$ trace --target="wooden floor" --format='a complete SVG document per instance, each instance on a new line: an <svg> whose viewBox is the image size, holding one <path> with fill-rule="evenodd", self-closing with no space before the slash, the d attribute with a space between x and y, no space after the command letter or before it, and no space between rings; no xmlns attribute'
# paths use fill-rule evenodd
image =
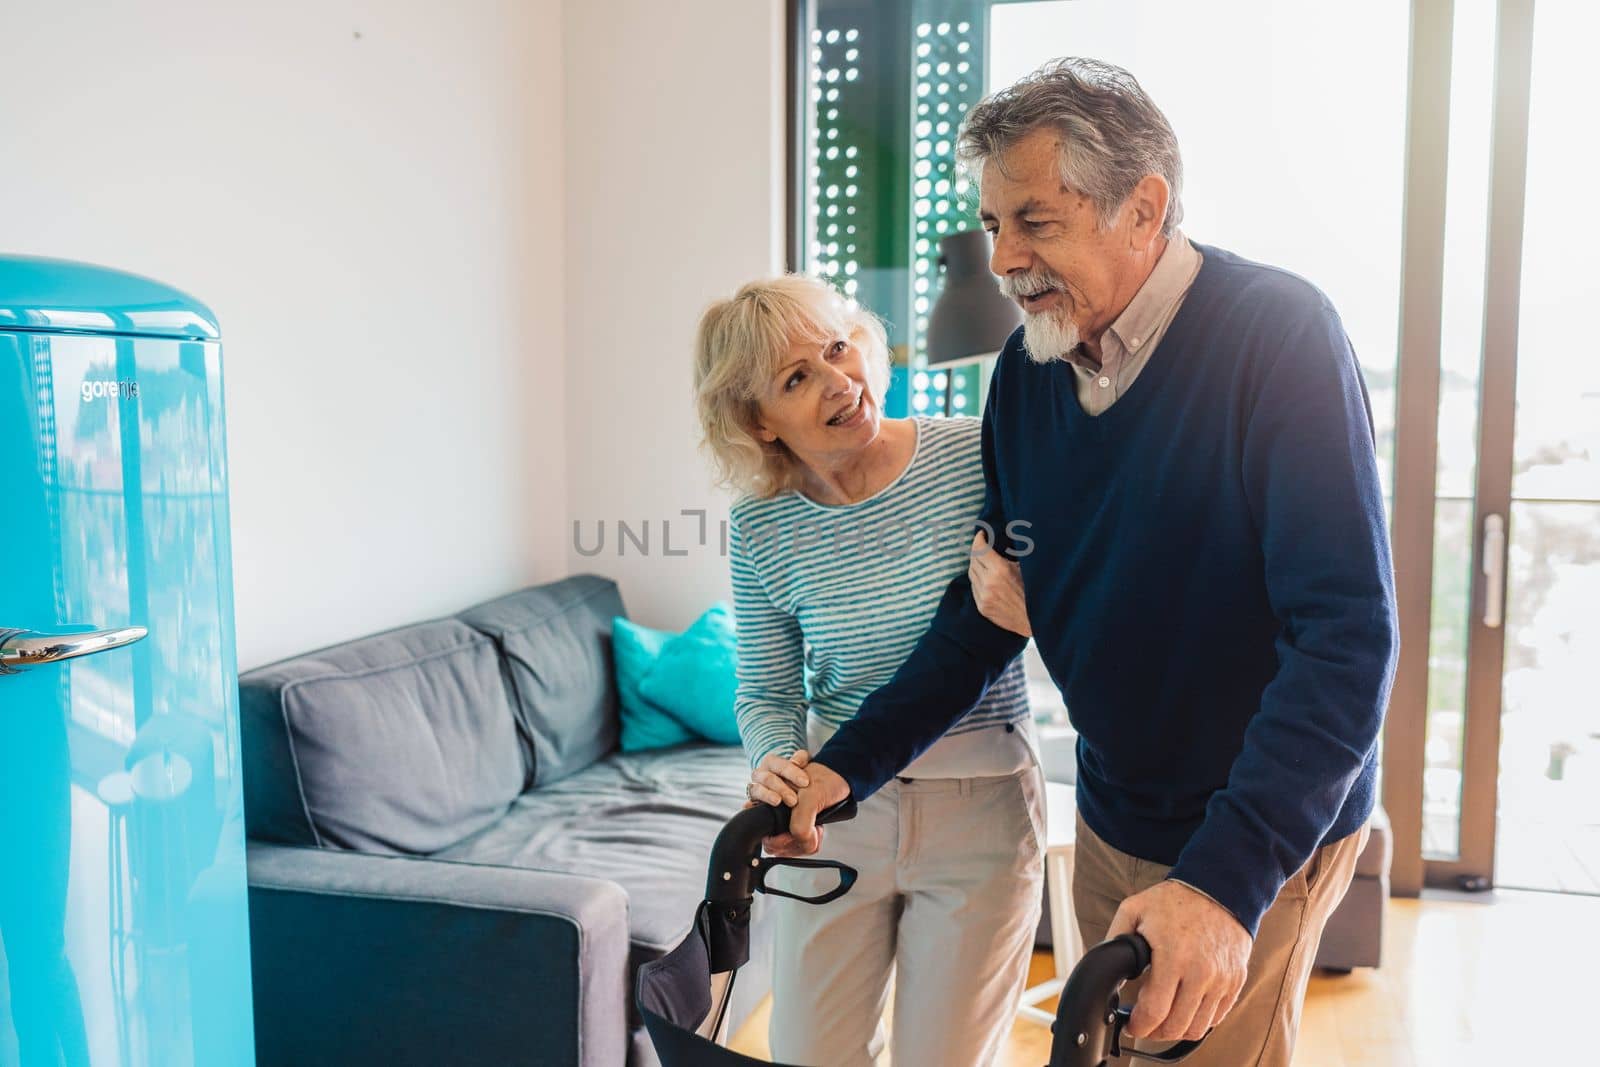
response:
<svg viewBox="0 0 1600 1067"><path fill-rule="evenodd" d="M1501 891L1479 897L1389 901L1384 937L1384 966L1341 977L1315 976L1308 994L1294 1067L1508 1067L1521 1064L1595 1064L1593 1032L1600 1019L1597 967L1600 962L1600 898ZM1020 1020L1014 1027L999 1067L1041 1067L1049 1057L1049 1034L1043 1026ZM770 1002L759 1009L733 1039L733 1048L764 1059ZM1037 953L1030 981L1049 977L1049 954Z"/></svg>

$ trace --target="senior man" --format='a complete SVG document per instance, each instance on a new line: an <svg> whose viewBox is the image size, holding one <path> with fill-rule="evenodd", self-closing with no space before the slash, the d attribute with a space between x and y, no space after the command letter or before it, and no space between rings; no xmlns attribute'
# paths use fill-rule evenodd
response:
<svg viewBox="0 0 1600 1067"><path fill-rule="evenodd" d="M806 767L790 835L768 842L775 851L797 855L816 850L815 812L847 795L870 796L976 703L1032 634L1080 734L1074 905L1086 944L1138 930L1153 947L1129 1033L1158 1042L1211 1034L1190 1065L1289 1064L1307 981L1324 923L1348 887L1374 800L1377 738L1398 653L1393 584L1368 397L1340 318L1320 290L1292 274L1183 237L1180 152L1168 122L1130 73L1102 62L1066 58L975 105L962 127L957 153L979 182L981 220L994 237L992 268L1027 316L998 359L984 416L985 524L1004 555L976 556L970 573L951 584L929 629L890 683L873 694ZM978 610L994 567L1020 566L1027 603L1003 629Z"/></svg>

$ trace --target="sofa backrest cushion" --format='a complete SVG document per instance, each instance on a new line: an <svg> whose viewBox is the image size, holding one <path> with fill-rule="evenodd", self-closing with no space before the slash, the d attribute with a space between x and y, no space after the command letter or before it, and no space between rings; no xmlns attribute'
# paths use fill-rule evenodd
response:
<svg viewBox="0 0 1600 1067"><path fill-rule="evenodd" d="M615 582L592 575L581 575L504 596L461 612L456 618L496 642L505 663L524 735L531 748L534 785L545 785L584 768L616 749L619 737L619 718L611 661L611 618L625 613Z"/></svg>
<svg viewBox="0 0 1600 1067"><path fill-rule="evenodd" d="M370 636L249 672L241 677L247 824L252 837L302 844L329 845L367 852L427 854L446 847L496 821L527 785L529 773L511 699L493 641L456 619L441 619Z"/></svg>

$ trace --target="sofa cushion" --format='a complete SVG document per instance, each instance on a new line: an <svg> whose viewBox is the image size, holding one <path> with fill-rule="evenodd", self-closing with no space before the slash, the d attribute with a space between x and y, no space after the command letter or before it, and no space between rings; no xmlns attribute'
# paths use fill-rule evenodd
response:
<svg viewBox="0 0 1600 1067"><path fill-rule="evenodd" d="M498 820L527 783L529 769L518 741L516 719L492 641L463 623L448 619L407 627L343 644L247 673L240 680L245 721L249 832L254 837L383 853L428 853L446 847Z"/></svg>
<svg viewBox="0 0 1600 1067"><path fill-rule="evenodd" d="M676 635L671 632L644 627L619 616L612 619L612 644L619 712L621 751L628 753L678 746L698 739L692 732L669 713L645 699L640 692L640 685L655 664L662 650Z"/></svg>
<svg viewBox="0 0 1600 1067"><path fill-rule="evenodd" d="M438 859L584 874L617 882L628 893L630 937L636 958L649 959L675 946L688 929L704 893L710 850L719 830L744 802L743 788L749 773L744 754L736 747L695 744L673 749L614 755L559 782L524 793L498 823L434 856Z"/></svg>
<svg viewBox="0 0 1600 1067"><path fill-rule="evenodd" d="M620 885L629 897L629 991L635 988L638 967L674 948L687 932L704 894L711 847L719 830L744 802L743 788L750 772L742 750L735 747L693 744L677 748L612 756L555 784L525 793L499 823L437 855L435 859L576 873L607 879ZM735 1030L770 991L772 913L766 898L758 895L752 909L749 963L742 969L728 1010ZM627 1007L630 1028L640 1025L631 995Z"/></svg>
<svg viewBox="0 0 1600 1067"><path fill-rule="evenodd" d="M504 660L515 699L517 716L530 749L535 785L544 786L583 769L618 746L619 726L610 650L611 618L626 614L614 582L591 575L581 575L501 597L459 613L457 619L494 640Z"/></svg>
<svg viewBox="0 0 1600 1067"><path fill-rule="evenodd" d="M643 699L664 710L700 738L723 745L738 745L741 741L734 709L737 686L737 645L733 616L725 604L718 603L703 614L683 633L669 640L638 688Z"/></svg>

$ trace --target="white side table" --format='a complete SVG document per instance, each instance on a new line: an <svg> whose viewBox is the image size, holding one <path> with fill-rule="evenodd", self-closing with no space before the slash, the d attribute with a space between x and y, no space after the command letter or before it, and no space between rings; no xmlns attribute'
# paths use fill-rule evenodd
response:
<svg viewBox="0 0 1600 1067"><path fill-rule="evenodd" d="M1054 1021L1055 1015L1036 1006L1040 1002L1058 996L1083 950L1071 898L1076 822L1075 791L1073 786L1055 782L1047 782L1047 838L1045 854L1047 885L1047 904L1050 914L1055 977L1024 990L1018 1010L1018 1016L1049 1026Z"/></svg>

